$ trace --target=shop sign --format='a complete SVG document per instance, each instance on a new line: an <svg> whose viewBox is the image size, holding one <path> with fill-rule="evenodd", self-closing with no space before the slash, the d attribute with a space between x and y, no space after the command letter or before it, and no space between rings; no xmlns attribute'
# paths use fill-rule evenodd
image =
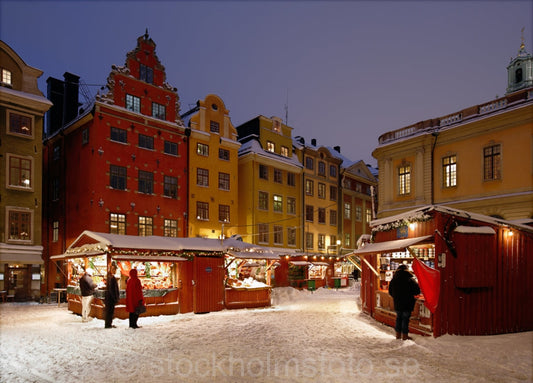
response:
<svg viewBox="0 0 533 383"><path fill-rule="evenodd" d="M408 238L409 234L409 229L407 225L405 225L397 228L397 238Z"/></svg>

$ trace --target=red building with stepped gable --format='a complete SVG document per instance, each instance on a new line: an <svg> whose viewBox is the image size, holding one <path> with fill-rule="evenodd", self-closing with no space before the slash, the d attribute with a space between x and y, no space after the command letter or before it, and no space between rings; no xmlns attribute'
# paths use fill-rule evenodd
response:
<svg viewBox="0 0 533 383"><path fill-rule="evenodd" d="M65 286L66 273L62 261L50 261L50 256L62 254L84 230L143 236L148 235L183 237L187 236L187 172L188 148L186 130L180 118L180 106L177 90L166 83L166 73L155 52L156 45L146 33L138 38L136 48L127 54L125 66L113 66L107 80L106 91L78 110L79 77L69 73L64 73L64 80L48 78L48 98L55 104L48 116L43 155L45 216L43 220L43 256L46 266L45 294L55 287Z"/></svg>

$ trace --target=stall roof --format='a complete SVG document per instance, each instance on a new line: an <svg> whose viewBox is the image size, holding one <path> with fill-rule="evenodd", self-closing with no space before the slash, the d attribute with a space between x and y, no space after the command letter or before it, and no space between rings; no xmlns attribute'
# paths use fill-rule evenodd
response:
<svg viewBox="0 0 533 383"><path fill-rule="evenodd" d="M130 255L115 255L111 258L118 261L130 261L153 262L170 262L185 261L188 259L183 257L175 256L152 256Z"/></svg>
<svg viewBox="0 0 533 383"><path fill-rule="evenodd" d="M290 261L290 263L296 266L306 266L311 264L310 262L306 261Z"/></svg>
<svg viewBox="0 0 533 383"><path fill-rule="evenodd" d="M496 232L492 227L486 226L470 226L460 225L455 228L454 231L455 232L466 234L485 234L492 235L496 234Z"/></svg>
<svg viewBox="0 0 533 383"><path fill-rule="evenodd" d="M374 253L378 253L396 251L403 251L407 247L414 245L432 241L433 239L433 235L411 238L388 241L383 242L371 243L367 244L363 247L354 251L352 254L355 255L360 255Z"/></svg>
<svg viewBox="0 0 533 383"><path fill-rule="evenodd" d="M280 256L279 254L276 254L272 252L249 251L235 252L237 251L235 251L230 250L226 253L235 258L244 259L272 259L279 260Z"/></svg>

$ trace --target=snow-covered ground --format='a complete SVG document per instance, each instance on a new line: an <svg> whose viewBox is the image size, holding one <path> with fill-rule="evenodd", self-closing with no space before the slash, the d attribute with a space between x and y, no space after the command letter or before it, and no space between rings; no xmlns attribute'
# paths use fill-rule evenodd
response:
<svg viewBox="0 0 533 383"><path fill-rule="evenodd" d="M451 382L533 382L533 332L480 337L444 336L438 339L413 335L414 341L394 340L394 329L378 323L360 312L356 303L359 292L355 286L347 289L320 289L314 293L287 288L273 289L273 307L264 309L228 310L199 315L189 314L143 318L139 319L140 330L129 329L127 320L114 319L115 329L105 329L102 319L82 324L80 317L69 312L64 304L10 303L0 304L0 382L7 382L248 382Z"/></svg>

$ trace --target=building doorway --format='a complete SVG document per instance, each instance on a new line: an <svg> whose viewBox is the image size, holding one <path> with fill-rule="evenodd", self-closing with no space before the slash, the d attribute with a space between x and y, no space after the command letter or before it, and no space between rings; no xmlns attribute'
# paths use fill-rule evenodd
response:
<svg viewBox="0 0 533 383"><path fill-rule="evenodd" d="M7 275L8 276L7 281L6 289L8 292L8 294L14 294L15 301L23 301L27 300L31 297L30 290L31 265L24 265L22 266L8 266Z"/></svg>

